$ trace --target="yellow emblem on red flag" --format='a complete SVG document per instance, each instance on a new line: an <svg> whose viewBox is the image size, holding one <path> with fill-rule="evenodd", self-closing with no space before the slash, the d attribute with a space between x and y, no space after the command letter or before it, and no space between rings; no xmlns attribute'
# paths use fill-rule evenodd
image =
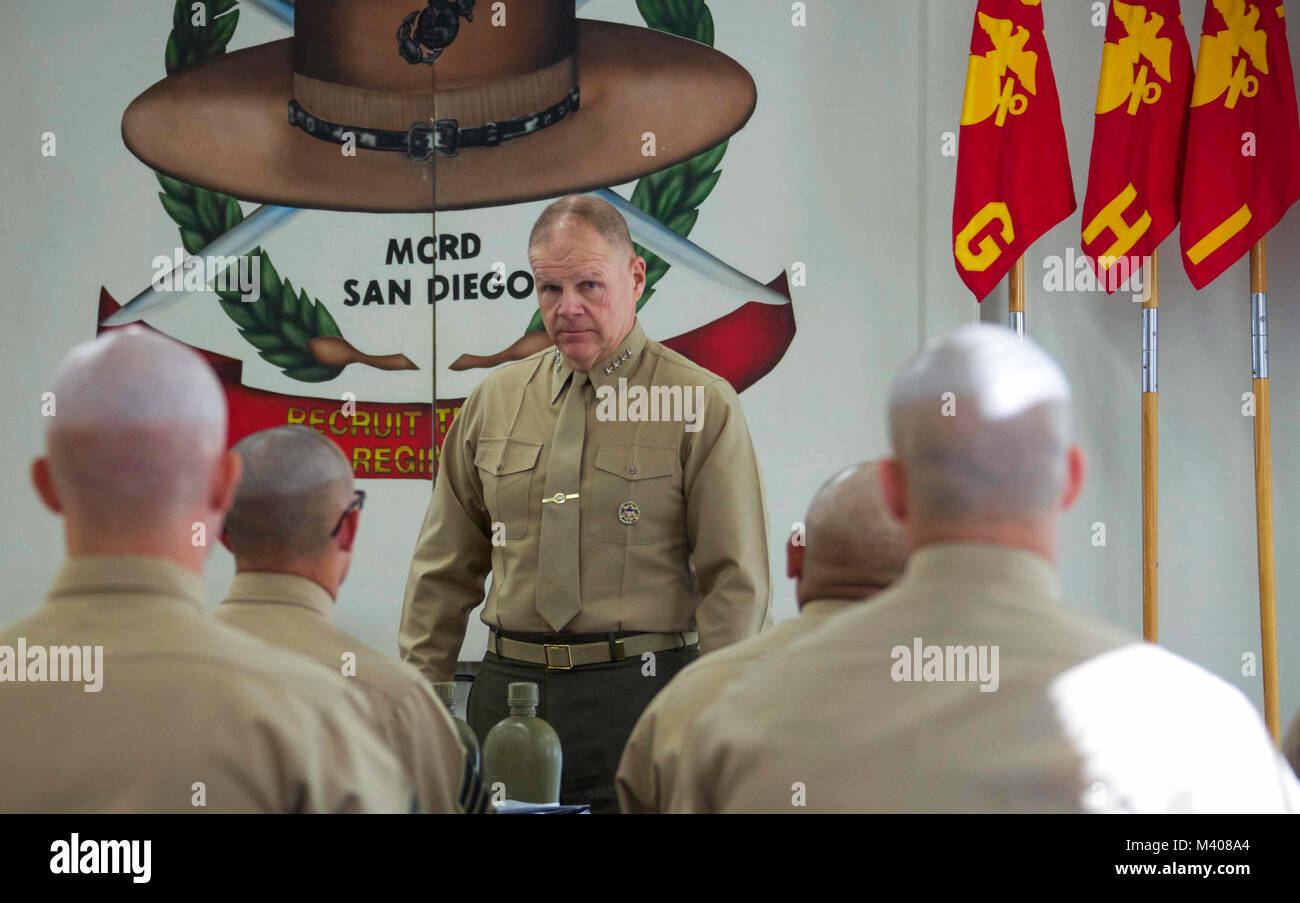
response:
<svg viewBox="0 0 1300 903"><path fill-rule="evenodd" d="M1082 245L1104 290L1111 293L1124 285L1146 257L1172 232L1179 219L1192 73L1191 52L1183 29L1178 0L1151 0L1141 5L1112 0L1102 55L1088 183L1083 206Z"/></svg>
<svg viewBox="0 0 1300 903"><path fill-rule="evenodd" d="M1300 195L1300 125L1282 5L1274 0L1211 0L1206 5L1195 82L1191 102L1190 129L1181 213L1183 262L1194 287L1204 287L1245 254L1256 241L1268 232Z"/></svg>
<svg viewBox="0 0 1300 903"><path fill-rule="evenodd" d="M953 214L953 253L959 276L981 301L1034 240L1073 211L1075 201L1058 98L1045 38L1042 11L1037 0L979 0L973 28L961 118L961 131Z"/></svg>

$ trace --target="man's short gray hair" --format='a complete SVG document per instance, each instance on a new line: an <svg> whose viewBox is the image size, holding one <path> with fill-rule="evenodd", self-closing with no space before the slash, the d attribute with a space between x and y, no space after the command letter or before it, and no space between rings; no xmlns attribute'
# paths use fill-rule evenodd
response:
<svg viewBox="0 0 1300 903"><path fill-rule="evenodd" d="M1016 520L1050 512L1064 491L1071 427L1070 385L1060 367L1032 340L1020 339L1004 327L983 324L965 326L935 337L895 375L889 394L890 441L906 476L908 509L920 521Z"/></svg>
<svg viewBox="0 0 1300 903"><path fill-rule="evenodd" d="M908 555L902 526L888 510L881 490L878 462L860 462L839 472L817 490L805 516L804 578L817 584L819 588L853 586L887 587L901 577Z"/></svg>
<svg viewBox="0 0 1300 903"><path fill-rule="evenodd" d="M354 477L347 458L333 442L315 430L300 426L283 426L248 435L233 447L243 460L243 473L233 505L226 519L227 538L238 559L262 562L309 560L326 549L334 526L351 498Z"/></svg>
<svg viewBox="0 0 1300 903"><path fill-rule="evenodd" d="M556 225L569 218L580 220L593 228L614 250L625 250L630 256L634 251L634 246L625 220L616 208L606 201L589 195L569 195L552 202L541 213L531 230L528 243L528 250L549 237Z"/></svg>

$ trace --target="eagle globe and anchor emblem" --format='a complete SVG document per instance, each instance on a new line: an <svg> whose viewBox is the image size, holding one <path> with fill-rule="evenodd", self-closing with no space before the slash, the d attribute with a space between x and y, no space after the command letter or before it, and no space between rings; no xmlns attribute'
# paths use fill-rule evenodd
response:
<svg viewBox="0 0 1300 903"><path fill-rule="evenodd" d="M398 50L401 56L410 64L432 64L455 39L459 31L461 16L472 23L475 0L429 0L425 9L412 11L403 20L397 31Z"/></svg>
<svg viewBox="0 0 1300 903"><path fill-rule="evenodd" d="M628 500L621 504L618 511L618 516L621 523L629 526L637 522L640 516L640 508L635 502Z"/></svg>

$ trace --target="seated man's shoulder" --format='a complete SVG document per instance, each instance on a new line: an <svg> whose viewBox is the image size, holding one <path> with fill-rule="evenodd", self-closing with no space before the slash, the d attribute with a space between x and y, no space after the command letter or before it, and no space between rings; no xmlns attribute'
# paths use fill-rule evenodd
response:
<svg viewBox="0 0 1300 903"><path fill-rule="evenodd" d="M826 686L835 686L837 704L860 709L878 698L876 680L864 680L864 674L889 674L889 653L895 634L882 626L882 612L871 610L878 604L874 598L870 604L856 605L834 615L787 632L782 636L768 635L785 624L794 629L799 618L742 642L746 647L736 651L737 660L726 682L717 692L717 699L704 711L734 727L744 726L742 732L751 733L755 724L788 716L801 719L807 712L810 699L822 699ZM711 655L720 655L743 644L739 643Z"/></svg>
<svg viewBox="0 0 1300 903"><path fill-rule="evenodd" d="M372 692L383 697L394 705L410 698L412 694L429 695L432 699L432 688L426 678L413 666L394 656L386 654L354 637L341 632L341 645L355 654L355 672L354 679Z"/></svg>
<svg viewBox="0 0 1300 903"><path fill-rule="evenodd" d="M705 654L678 672L650 703L657 708L669 712L689 698L711 694L759 659L766 646L754 643L762 634Z"/></svg>
<svg viewBox="0 0 1300 903"><path fill-rule="evenodd" d="M356 703L360 697L357 691L341 673L308 656L271 642L208 617L204 622L210 641L207 649L193 649L191 655L224 674L228 686L246 685L271 691L275 695L319 705L333 705L344 700Z"/></svg>
<svg viewBox="0 0 1300 903"><path fill-rule="evenodd" d="M49 607L42 607L38 609L20 617L0 623L0 644L13 645L21 637L25 638L30 634L40 634L49 624Z"/></svg>
<svg viewBox="0 0 1300 903"><path fill-rule="evenodd" d="M1184 759L1229 746L1267 746L1263 722L1253 704L1241 689L1205 668L1155 644L1136 641L1085 658L1053 677L1048 690L1063 720L1089 725L1092 732L1102 738L1113 736L1116 743L1155 747L1178 746Z"/></svg>
<svg viewBox="0 0 1300 903"><path fill-rule="evenodd" d="M1150 702L1154 693L1173 694L1194 702L1198 706L1216 706L1257 717L1253 706L1242 690L1202 666L1158 645L1139 641L1133 641L1080 664L1080 669L1090 669L1093 674L1107 673L1116 679L1133 681L1133 686L1143 686L1145 700L1131 698L1130 703L1139 707Z"/></svg>
<svg viewBox="0 0 1300 903"><path fill-rule="evenodd" d="M1094 613L1082 609L1067 601L1062 601L1047 610L1046 616L1054 623L1056 632L1087 639L1089 645L1097 649L1118 648L1141 642L1138 635L1120 627Z"/></svg>

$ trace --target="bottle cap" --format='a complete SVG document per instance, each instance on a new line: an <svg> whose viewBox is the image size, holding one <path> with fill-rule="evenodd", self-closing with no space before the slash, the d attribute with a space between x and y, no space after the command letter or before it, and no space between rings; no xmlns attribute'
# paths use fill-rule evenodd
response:
<svg viewBox="0 0 1300 903"><path fill-rule="evenodd" d="M539 697L538 686L535 682L511 682L508 686L507 700L509 705L516 706L537 706Z"/></svg>
<svg viewBox="0 0 1300 903"><path fill-rule="evenodd" d="M434 682L433 687L436 696L449 710L453 708L455 699L455 682Z"/></svg>

